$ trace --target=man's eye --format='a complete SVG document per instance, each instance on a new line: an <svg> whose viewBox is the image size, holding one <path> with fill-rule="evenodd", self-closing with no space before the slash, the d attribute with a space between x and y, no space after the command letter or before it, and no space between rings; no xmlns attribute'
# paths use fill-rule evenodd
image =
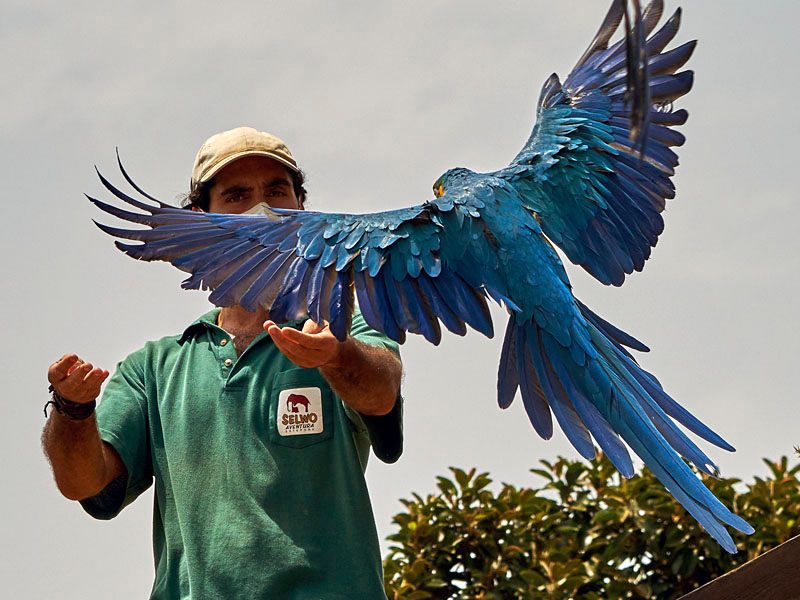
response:
<svg viewBox="0 0 800 600"><path fill-rule="evenodd" d="M228 203L232 203L241 201L243 197L243 194L239 193L235 193L237 194L231 194L227 196L226 201Z"/></svg>
<svg viewBox="0 0 800 600"><path fill-rule="evenodd" d="M267 197L279 197L287 195L285 194L287 193L283 190L279 189L272 189L267 191Z"/></svg>

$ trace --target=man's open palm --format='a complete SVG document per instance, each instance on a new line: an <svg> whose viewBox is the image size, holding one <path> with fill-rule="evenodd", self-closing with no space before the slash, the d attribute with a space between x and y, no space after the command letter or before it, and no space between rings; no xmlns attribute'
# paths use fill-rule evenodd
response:
<svg viewBox="0 0 800 600"><path fill-rule="evenodd" d="M340 353L342 346L348 342L339 342L331 331L327 323L320 325L309 318L304 324L302 332L290 327L280 327L270 320L265 321L264 328L269 334L279 350L298 366L305 368L315 368L335 363Z"/></svg>

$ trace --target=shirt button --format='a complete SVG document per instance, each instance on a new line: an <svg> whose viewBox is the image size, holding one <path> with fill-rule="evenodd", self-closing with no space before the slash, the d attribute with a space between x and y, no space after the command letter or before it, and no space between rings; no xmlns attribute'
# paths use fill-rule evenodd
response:
<svg viewBox="0 0 800 600"><path fill-rule="evenodd" d="M223 346L227 345L227 344L229 340L226 338L225 338L220 341L220 345Z"/></svg>
<svg viewBox="0 0 800 600"><path fill-rule="evenodd" d="M230 367L233 363L232 359L228 358L224 360L224 363L225 367Z"/></svg>

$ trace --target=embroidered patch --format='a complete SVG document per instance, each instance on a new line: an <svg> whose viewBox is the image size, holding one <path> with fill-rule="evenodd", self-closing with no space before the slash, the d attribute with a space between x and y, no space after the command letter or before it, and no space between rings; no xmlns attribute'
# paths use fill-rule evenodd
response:
<svg viewBox="0 0 800 600"><path fill-rule="evenodd" d="M320 388L314 387L304 387L284 390L280 392L278 399L277 428L280 436L288 436L314 434L322 433L324 429L322 406L322 396Z"/></svg>

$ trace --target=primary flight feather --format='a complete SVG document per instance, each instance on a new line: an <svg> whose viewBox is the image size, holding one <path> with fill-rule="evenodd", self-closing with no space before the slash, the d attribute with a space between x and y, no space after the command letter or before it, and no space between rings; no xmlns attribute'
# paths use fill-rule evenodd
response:
<svg viewBox="0 0 800 600"><path fill-rule="evenodd" d="M730 553L737 550L725 524L748 534L754 529L714 497L683 459L712 476L718 472L713 462L674 422L730 452L733 448L668 395L654 376L640 368L627 348L647 352L644 344L600 318L574 297L568 277L551 242L603 284L622 285L626 275L642 268L663 229L662 210L675 193L671 179L679 159L672 149L685 141L674 127L685 123L688 113L671 105L692 88L693 72L679 70L691 56L695 41L664 51L679 30L680 9L656 31L663 9L662 0L655 0L641 12L636 0L629 11L625 0L615 0L594 40L563 83L554 73L545 83L539 100L536 125L524 147L505 169L479 174L464 168L450 169L434 183L434 199L410 208L360 215L274 209L269 216L229 215L189 211L164 204L143 192L122 169L126 181L156 205L127 196L101 176L101 181L114 195L141 212L126 210L89 198L103 211L150 229L123 229L97 224L111 236L142 243L115 242L120 249L136 259L168 261L192 275L182 283L185 289L211 289L210 301L219 306L264 307L276 323L305 317L327 322L338 339L345 339L356 303L369 325L401 343L409 331L438 344L442 326L462 336L469 326L491 337L494 331L486 299L505 304L509 314L498 374L498 404L505 409L519 393L533 428L545 439L553 434L552 414L581 456L594 458L596 442L625 477L633 475L629 446L696 520ZM608 45L623 19L625 34L619 42Z"/></svg>

